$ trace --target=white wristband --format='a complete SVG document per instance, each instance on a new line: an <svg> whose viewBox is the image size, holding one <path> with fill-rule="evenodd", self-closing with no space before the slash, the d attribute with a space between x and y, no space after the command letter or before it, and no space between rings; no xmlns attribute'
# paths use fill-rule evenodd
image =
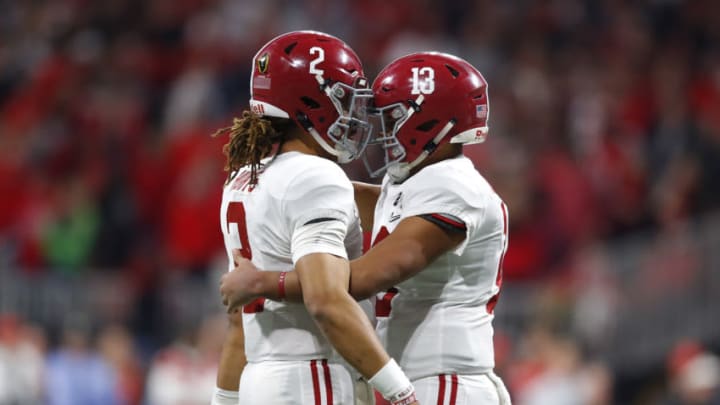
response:
<svg viewBox="0 0 720 405"><path fill-rule="evenodd" d="M239 401L239 391L234 391L224 390L220 388L216 387L212 398L211 405L237 405Z"/></svg>
<svg viewBox="0 0 720 405"><path fill-rule="evenodd" d="M409 380L393 358L384 366L372 377L368 381L384 398L390 401L393 405L408 404L415 401L415 395L414 388Z"/></svg>

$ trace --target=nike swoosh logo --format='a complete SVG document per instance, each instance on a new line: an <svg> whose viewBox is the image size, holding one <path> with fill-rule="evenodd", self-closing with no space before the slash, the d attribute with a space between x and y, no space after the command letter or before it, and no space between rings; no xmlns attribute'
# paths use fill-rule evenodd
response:
<svg viewBox="0 0 720 405"><path fill-rule="evenodd" d="M397 214L399 215L391 215L390 220L389 218L389 222L393 222L396 221L401 218L401 215Z"/></svg>

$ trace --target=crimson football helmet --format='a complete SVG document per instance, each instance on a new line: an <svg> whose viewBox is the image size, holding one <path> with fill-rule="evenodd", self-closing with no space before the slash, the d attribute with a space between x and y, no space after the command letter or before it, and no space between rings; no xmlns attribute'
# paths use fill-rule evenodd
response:
<svg viewBox="0 0 720 405"><path fill-rule="evenodd" d="M373 128L373 137L370 142L373 148L381 147L380 162L375 162L368 156L363 157L370 176L377 177L386 171L395 182L403 181L411 171L440 146L447 143L473 144L483 142L488 132L489 102L486 81L479 71L463 59L444 53L425 52L407 55L394 61L381 71L373 83L374 105L370 118Z"/></svg>
<svg viewBox="0 0 720 405"><path fill-rule="evenodd" d="M251 110L258 115L291 119L308 132L326 152L336 157L339 163L346 163L359 157L366 145L370 135L369 126L366 118L368 105L372 97L360 60L354 51L342 41L330 35L312 31L295 31L278 36L262 47L253 58L253 68L250 84L251 99L250 104Z"/></svg>

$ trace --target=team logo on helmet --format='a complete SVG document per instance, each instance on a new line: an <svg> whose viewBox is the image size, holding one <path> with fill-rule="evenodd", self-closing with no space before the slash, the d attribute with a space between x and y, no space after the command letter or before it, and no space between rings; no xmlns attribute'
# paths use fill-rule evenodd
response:
<svg viewBox="0 0 720 405"><path fill-rule="evenodd" d="M268 67L269 57L268 53L264 53L257 61L257 66L259 73L264 74L267 72Z"/></svg>

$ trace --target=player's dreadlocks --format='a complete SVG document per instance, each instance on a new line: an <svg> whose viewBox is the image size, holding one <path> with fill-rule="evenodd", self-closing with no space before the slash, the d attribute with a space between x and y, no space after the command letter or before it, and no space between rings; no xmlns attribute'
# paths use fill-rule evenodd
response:
<svg viewBox="0 0 720 405"><path fill-rule="evenodd" d="M224 168L228 173L228 183L237 171L248 164L251 171L250 184L256 186L258 171L262 165L260 161L272 153L274 145L282 143L285 139L286 131L294 124L288 119L264 118L250 111L244 110L241 118L234 118L231 126L219 129L212 135L214 137L228 133L230 140L223 146L223 152L226 157L226 164Z"/></svg>

